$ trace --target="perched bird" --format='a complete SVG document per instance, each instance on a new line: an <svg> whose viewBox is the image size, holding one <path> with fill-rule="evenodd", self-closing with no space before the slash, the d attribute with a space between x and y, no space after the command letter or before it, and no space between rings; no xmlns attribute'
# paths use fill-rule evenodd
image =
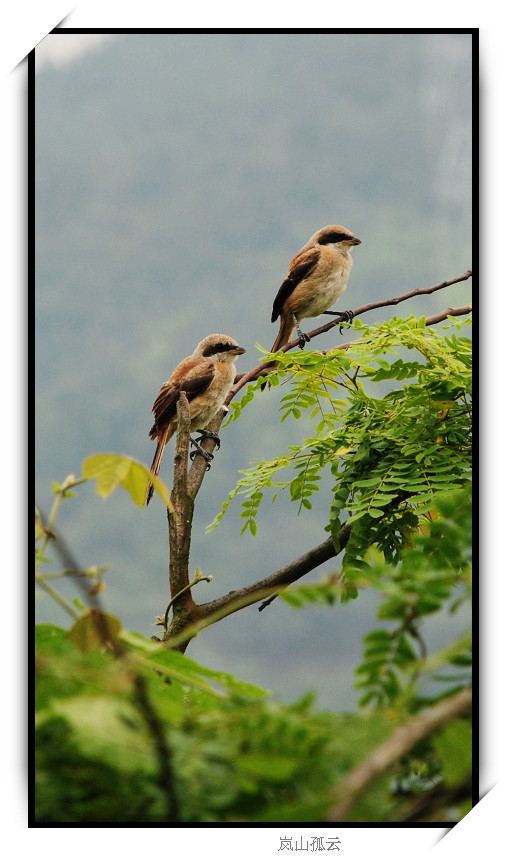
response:
<svg viewBox="0 0 507 856"><path fill-rule="evenodd" d="M280 329L271 350L275 352L288 342L295 326L301 341L301 349L309 338L300 331L299 324L300 319L326 314L342 316L344 320L350 319L350 312L328 312L329 308L345 291L353 262L350 252L353 246L361 244L360 240L347 228L337 225L329 225L317 231L290 262L288 275L281 285L274 301L271 322L276 321L280 316Z"/></svg>
<svg viewBox="0 0 507 856"><path fill-rule="evenodd" d="M185 392L189 401L190 423L190 430L215 439L218 446L218 437L204 429L219 411L232 387L236 373L234 363L239 355L245 353L245 349L229 336L221 334L213 334L200 341L193 354L181 361L161 388L153 406L154 424L149 434L150 439L157 439L157 447L150 471L156 476L159 471L165 446L177 429L177 404L181 391ZM213 458L198 446L197 442L190 438L197 451L190 456L200 453L209 461ZM146 495L146 504L150 503L153 493L153 485L149 484Z"/></svg>

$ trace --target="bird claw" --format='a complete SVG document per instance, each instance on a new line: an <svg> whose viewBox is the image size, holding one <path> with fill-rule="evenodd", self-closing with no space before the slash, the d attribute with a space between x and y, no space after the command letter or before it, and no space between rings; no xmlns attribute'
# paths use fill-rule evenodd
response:
<svg viewBox="0 0 507 856"><path fill-rule="evenodd" d="M190 452L189 456L192 462L197 455L204 457L207 463L206 468L207 472L211 467L211 462L214 457L211 453L206 452L206 451L199 447Z"/></svg>
<svg viewBox="0 0 507 856"><path fill-rule="evenodd" d="M208 471L211 466L211 462L214 458L212 453L205 451L191 436L190 441L196 447L189 454L190 459L193 461L196 455L199 455L205 459L207 463L206 471ZM196 432L201 435L199 439L213 439L218 450L220 447L220 438L214 433L204 429L200 429Z"/></svg>
<svg viewBox="0 0 507 856"><path fill-rule="evenodd" d="M339 314L340 318L339 329L340 335L343 335L342 320L349 325L351 323L354 317L354 314L352 310L347 310Z"/></svg>
<svg viewBox="0 0 507 856"><path fill-rule="evenodd" d="M197 433L201 435L200 439L213 439L216 445L216 450L220 449L221 442L219 436L213 432L208 431L204 429L198 429Z"/></svg>
<svg viewBox="0 0 507 856"><path fill-rule="evenodd" d="M311 341L310 337L305 333L304 333L298 328L297 327L297 332L300 338L299 345L299 347L302 351L305 347L306 343Z"/></svg>
<svg viewBox="0 0 507 856"><path fill-rule="evenodd" d="M337 317L341 320L338 322L340 334L343 335L342 326L342 322L350 324L354 318L354 312L351 310L347 310L340 312L330 311L328 310L323 313L324 314L332 315Z"/></svg>
<svg viewBox="0 0 507 856"><path fill-rule="evenodd" d="M354 312L351 310L346 310L344 311L339 313L341 319L347 323L351 323L353 321L354 317Z"/></svg>

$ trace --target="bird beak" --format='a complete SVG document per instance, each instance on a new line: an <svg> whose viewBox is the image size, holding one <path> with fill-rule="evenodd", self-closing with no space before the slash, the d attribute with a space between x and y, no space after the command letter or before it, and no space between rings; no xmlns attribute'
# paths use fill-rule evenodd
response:
<svg viewBox="0 0 507 856"><path fill-rule="evenodd" d="M356 245L360 245L362 243L361 240L356 237L354 237L354 238L350 240L350 244L354 246Z"/></svg>
<svg viewBox="0 0 507 856"><path fill-rule="evenodd" d="M246 349L243 348L239 346L237 346L237 347L233 349L233 352L238 355L242 355L242 354L246 353Z"/></svg>

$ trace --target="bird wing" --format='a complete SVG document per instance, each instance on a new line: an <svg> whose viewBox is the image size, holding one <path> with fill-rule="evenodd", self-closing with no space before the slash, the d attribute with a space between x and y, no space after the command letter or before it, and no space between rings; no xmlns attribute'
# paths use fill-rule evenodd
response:
<svg viewBox="0 0 507 856"><path fill-rule="evenodd" d="M279 290L274 300L271 321L274 322L280 315L286 300L292 293L300 282L308 276L318 263L320 255L320 248L314 247L295 257L290 267L290 271L288 275L281 285Z"/></svg>
<svg viewBox="0 0 507 856"><path fill-rule="evenodd" d="M161 388L153 406L153 411L155 422L150 433L150 437L156 437L161 426L166 426L176 413L176 407L182 390L186 393L189 402L206 391L213 379L215 372L215 367L212 362L199 359L185 361L174 371L172 376Z"/></svg>

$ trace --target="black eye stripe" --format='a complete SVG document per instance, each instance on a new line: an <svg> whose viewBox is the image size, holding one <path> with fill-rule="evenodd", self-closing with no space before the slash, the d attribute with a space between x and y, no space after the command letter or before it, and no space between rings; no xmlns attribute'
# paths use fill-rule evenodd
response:
<svg viewBox="0 0 507 856"><path fill-rule="evenodd" d="M353 236L349 234L341 232L329 232L319 237L318 244L325 245L329 243L337 242L345 240L350 240Z"/></svg>
<svg viewBox="0 0 507 856"><path fill-rule="evenodd" d="M212 345L208 345L203 352L203 356L208 357L214 354L231 350L235 349L237 346L230 343L220 342Z"/></svg>

